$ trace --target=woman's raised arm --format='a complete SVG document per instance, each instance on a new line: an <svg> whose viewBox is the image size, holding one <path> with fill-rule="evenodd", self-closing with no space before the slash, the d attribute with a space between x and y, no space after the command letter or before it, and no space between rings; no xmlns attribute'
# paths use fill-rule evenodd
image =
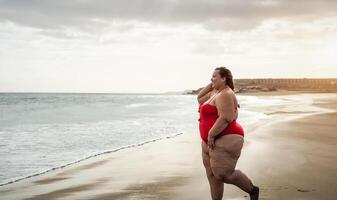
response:
<svg viewBox="0 0 337 200"><path fill-rule="evenodd" d="M210 92L213 90L212 83L210 83L201 90L200 91L198 94L197 99L199 104L202 104L207 101L210 97Z"/></svg>

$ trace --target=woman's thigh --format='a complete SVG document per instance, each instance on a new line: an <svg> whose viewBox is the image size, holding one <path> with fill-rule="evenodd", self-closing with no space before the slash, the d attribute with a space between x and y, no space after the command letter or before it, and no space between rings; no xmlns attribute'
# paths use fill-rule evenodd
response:
<svg viewBox="0 0 337 200"><path fill-rule="evenodd" d="M220 137L215 140L215 146L213 149L209 149L209 161L211 168L222 168L222 170L227 171L231 171L235 170L235 168L237 161L241 154L241 150L243 146L244 140L244 139L241 135L233 134L229 134Z"/></svg>
<svg viewBox="0 0 337 200"><path fill-rule="evenodd" d="M202 157L203 164L205 167L206 168L210 168L210 161L209 150L207 144L203 141L201 141Z"/></svg>

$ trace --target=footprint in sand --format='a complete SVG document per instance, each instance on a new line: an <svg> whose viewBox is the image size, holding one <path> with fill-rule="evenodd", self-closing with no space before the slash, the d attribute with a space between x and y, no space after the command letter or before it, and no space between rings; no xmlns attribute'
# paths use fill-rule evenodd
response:
<svg viewBox="0 0 337 200"><path fill-rule="evenodd" d="M308 190L306 189L302 189L298 188L297 191L300 192L308 192L315 191L315 189Z"/></svg>

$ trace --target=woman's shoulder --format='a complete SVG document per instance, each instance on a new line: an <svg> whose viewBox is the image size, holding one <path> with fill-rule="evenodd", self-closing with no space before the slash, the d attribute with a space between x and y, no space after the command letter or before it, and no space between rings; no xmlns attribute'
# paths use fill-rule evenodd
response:
<svg viewBox="0 0 337 200"><path fill-rule="evenodd" d="M235 103L236 102L237 102L235 94L233 90L229 88L230 89L226 89L220 92L216 99L220 99L224 101L231 100Z"/></svg>
<svg viewBox="0 0 337 200"><path fill-rule="evenodd" d="M219 96L224 96L222 97L227 96L233 96L235 94L231 88L226 88L228 89L222 89L224 90L220 91Z"/></svg>

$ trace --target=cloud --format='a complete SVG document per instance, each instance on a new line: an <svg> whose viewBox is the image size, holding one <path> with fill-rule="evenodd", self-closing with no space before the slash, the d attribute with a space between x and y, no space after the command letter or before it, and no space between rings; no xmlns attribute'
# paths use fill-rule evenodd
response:
<svg viewBox="0 0 337 200"><path fill-rule="evenodd" d="M39 29L58 30L62 30L69 28L89 32L93 32L101 29L116 21L140 21L152 23L177 24L191 23L194 24L200 24L209 29L215 29L224 31L243 30L249 30L254 28L266 20L278 18L299 20L301 21L327 17L336 16L337 2L332 0L299 0L295 1L287 0L210 0L101 0L97 1L89 0L51 0L47 1L39 0L0 0L0 20L37 28Z"/></svg>

